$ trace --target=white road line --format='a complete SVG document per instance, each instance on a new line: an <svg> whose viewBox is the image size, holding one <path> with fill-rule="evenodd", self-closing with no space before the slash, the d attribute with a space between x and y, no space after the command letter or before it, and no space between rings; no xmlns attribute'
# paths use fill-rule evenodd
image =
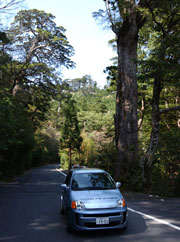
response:
<svg viewBox="0 0 180 242"><path fill-rule="evenodd" d="M62 175L66 176L66 174L62 172L57 168L56 167L56 171L60 172Z"/></svg>
<svg viewBox="0 0 180 242"><path fill-rule="evenodd" d="M132 212L136 213L140 215L156 221L157 222L161 224L164 224L170 227L180 231L180 227L176 226L161 219L158 219L154 217L141 212L135 210L128 207L128 210ZM65 176L66 176L66 174L62 172L58 169L56 169L56 170Z"/></svg>
<svg viewBox="0 0 180 242"><path fill-rule="evenodd" d="M177 230L180 230L180 227L176 226L161 219L158 219L154 217L141 212L135 210L128 207L128 210L135 213L139 214L150 219L154 220L159 223L162 224L164 224L168 226Z"/></svg>

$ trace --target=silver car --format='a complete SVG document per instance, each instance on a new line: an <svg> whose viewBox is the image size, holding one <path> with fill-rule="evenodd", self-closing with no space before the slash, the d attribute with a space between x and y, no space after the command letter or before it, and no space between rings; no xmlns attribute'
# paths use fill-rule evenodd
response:
<svg viewBox="0 0 180 242"><path fill-rule="evenodd" d="M71 232L75 230L91 230L114 229L125 229L127 226L127 207L124 199L122 195L119 190L120 183L115 183L109 174L103 170L99 169L72 169L66 177L64 184L61 184L60 209L61 214L67 214L67 232Z"/></svg>

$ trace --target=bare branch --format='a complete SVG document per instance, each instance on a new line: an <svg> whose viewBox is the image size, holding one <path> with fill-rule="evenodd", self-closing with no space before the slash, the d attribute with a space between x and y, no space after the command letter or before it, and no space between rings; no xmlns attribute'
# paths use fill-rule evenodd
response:
<svg viewBox="0 0 180 242"><path fill-rule="evenodd" d="M13 10L20 5L20 3L24 2L24 0L3 0L5 1L0 1L0 12L4 12L8 11Z"/></svg>
<svg viewBox="0 0 180 242"><path fill-rule="evenodd" d="M111 13L111 12L109 4L109 0L106 0L105 3L106 6L106 10L108 14L108 16L112 26L114 25L113 20Z"/></svg>
<svg viewBox="0 0 180 242"><path fill-rule="evenodd" d="M111 10L109 2L109 0L105 0L106 11L108 15L111 25L112 29L116 35L117 33L117 29L115 28L115 24L113 20L112 13L111 15Z"/></svg>

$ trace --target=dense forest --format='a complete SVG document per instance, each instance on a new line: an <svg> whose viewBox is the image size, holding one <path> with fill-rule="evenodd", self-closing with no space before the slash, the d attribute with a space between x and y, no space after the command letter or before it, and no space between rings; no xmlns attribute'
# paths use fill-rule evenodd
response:
<svg viewBox="0 0 180 242"><path fill-rule="evenodd" d="M115 34L115 39L109 41L112 46L116 50L117 56L112 57L112 65L105 68L108 83L103 88L99 88L95 80L89 75L69 80L62 80L61 75L62 68L73 68L76 64L70 59L74 54L74 50L66 36L66 31L63 26L56 26L54 15L36 9L22 10L17 13L8 29L0 24L0 180L8 180L21 174L32 167L50 163L60 163L61 169L70 169L72 165L78 164L90 167L98 167L106 170L123 183L123 188L129 190L147 192L165 196L180 196L180 62L180 0L110 0L105 0L106 8L93 13L94 18L110 27ZM7 10L20 3L18 1L10 0L5 3L0 1L0 14L5 15Z"/></svg>

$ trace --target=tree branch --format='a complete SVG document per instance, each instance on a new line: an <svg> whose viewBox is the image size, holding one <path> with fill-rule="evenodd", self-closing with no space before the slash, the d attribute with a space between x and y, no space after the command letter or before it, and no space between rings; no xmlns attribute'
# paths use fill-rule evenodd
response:
<svg viewBox="0 0 180 242"><path fill-rule="evenodd" d="M18 0L20 1L16 0L11 0L9 1L0 1L0 11L8 10L12 10L12 7L15 6L16 6L24 1L25 0Z"/></svg>
<svg viewBox="0 0 180 242"><path fill-rule="evenodd" d="M117 35L117 32L114 24L115 24L113 20L113 18L111 12L110 5L109 4L109 0L105 0L106 11L108 15L112 28L112 29Z"/></svg>
<svg viewBox="0 0 180 242"><path fill-rule="evenodd" d="M160 109L160 114L166 113L172 111L176 111L180 110L180 106L176 106L176 107L169 108L161 110Z"/></svg>
<svg viewBox="0 0 180 242"><path fill-rule="evenodd" d="M144 96L141 101L141 116L138 121L138 131L139 131L142 125L144 117L145 105L145 103Z"/></svg>

